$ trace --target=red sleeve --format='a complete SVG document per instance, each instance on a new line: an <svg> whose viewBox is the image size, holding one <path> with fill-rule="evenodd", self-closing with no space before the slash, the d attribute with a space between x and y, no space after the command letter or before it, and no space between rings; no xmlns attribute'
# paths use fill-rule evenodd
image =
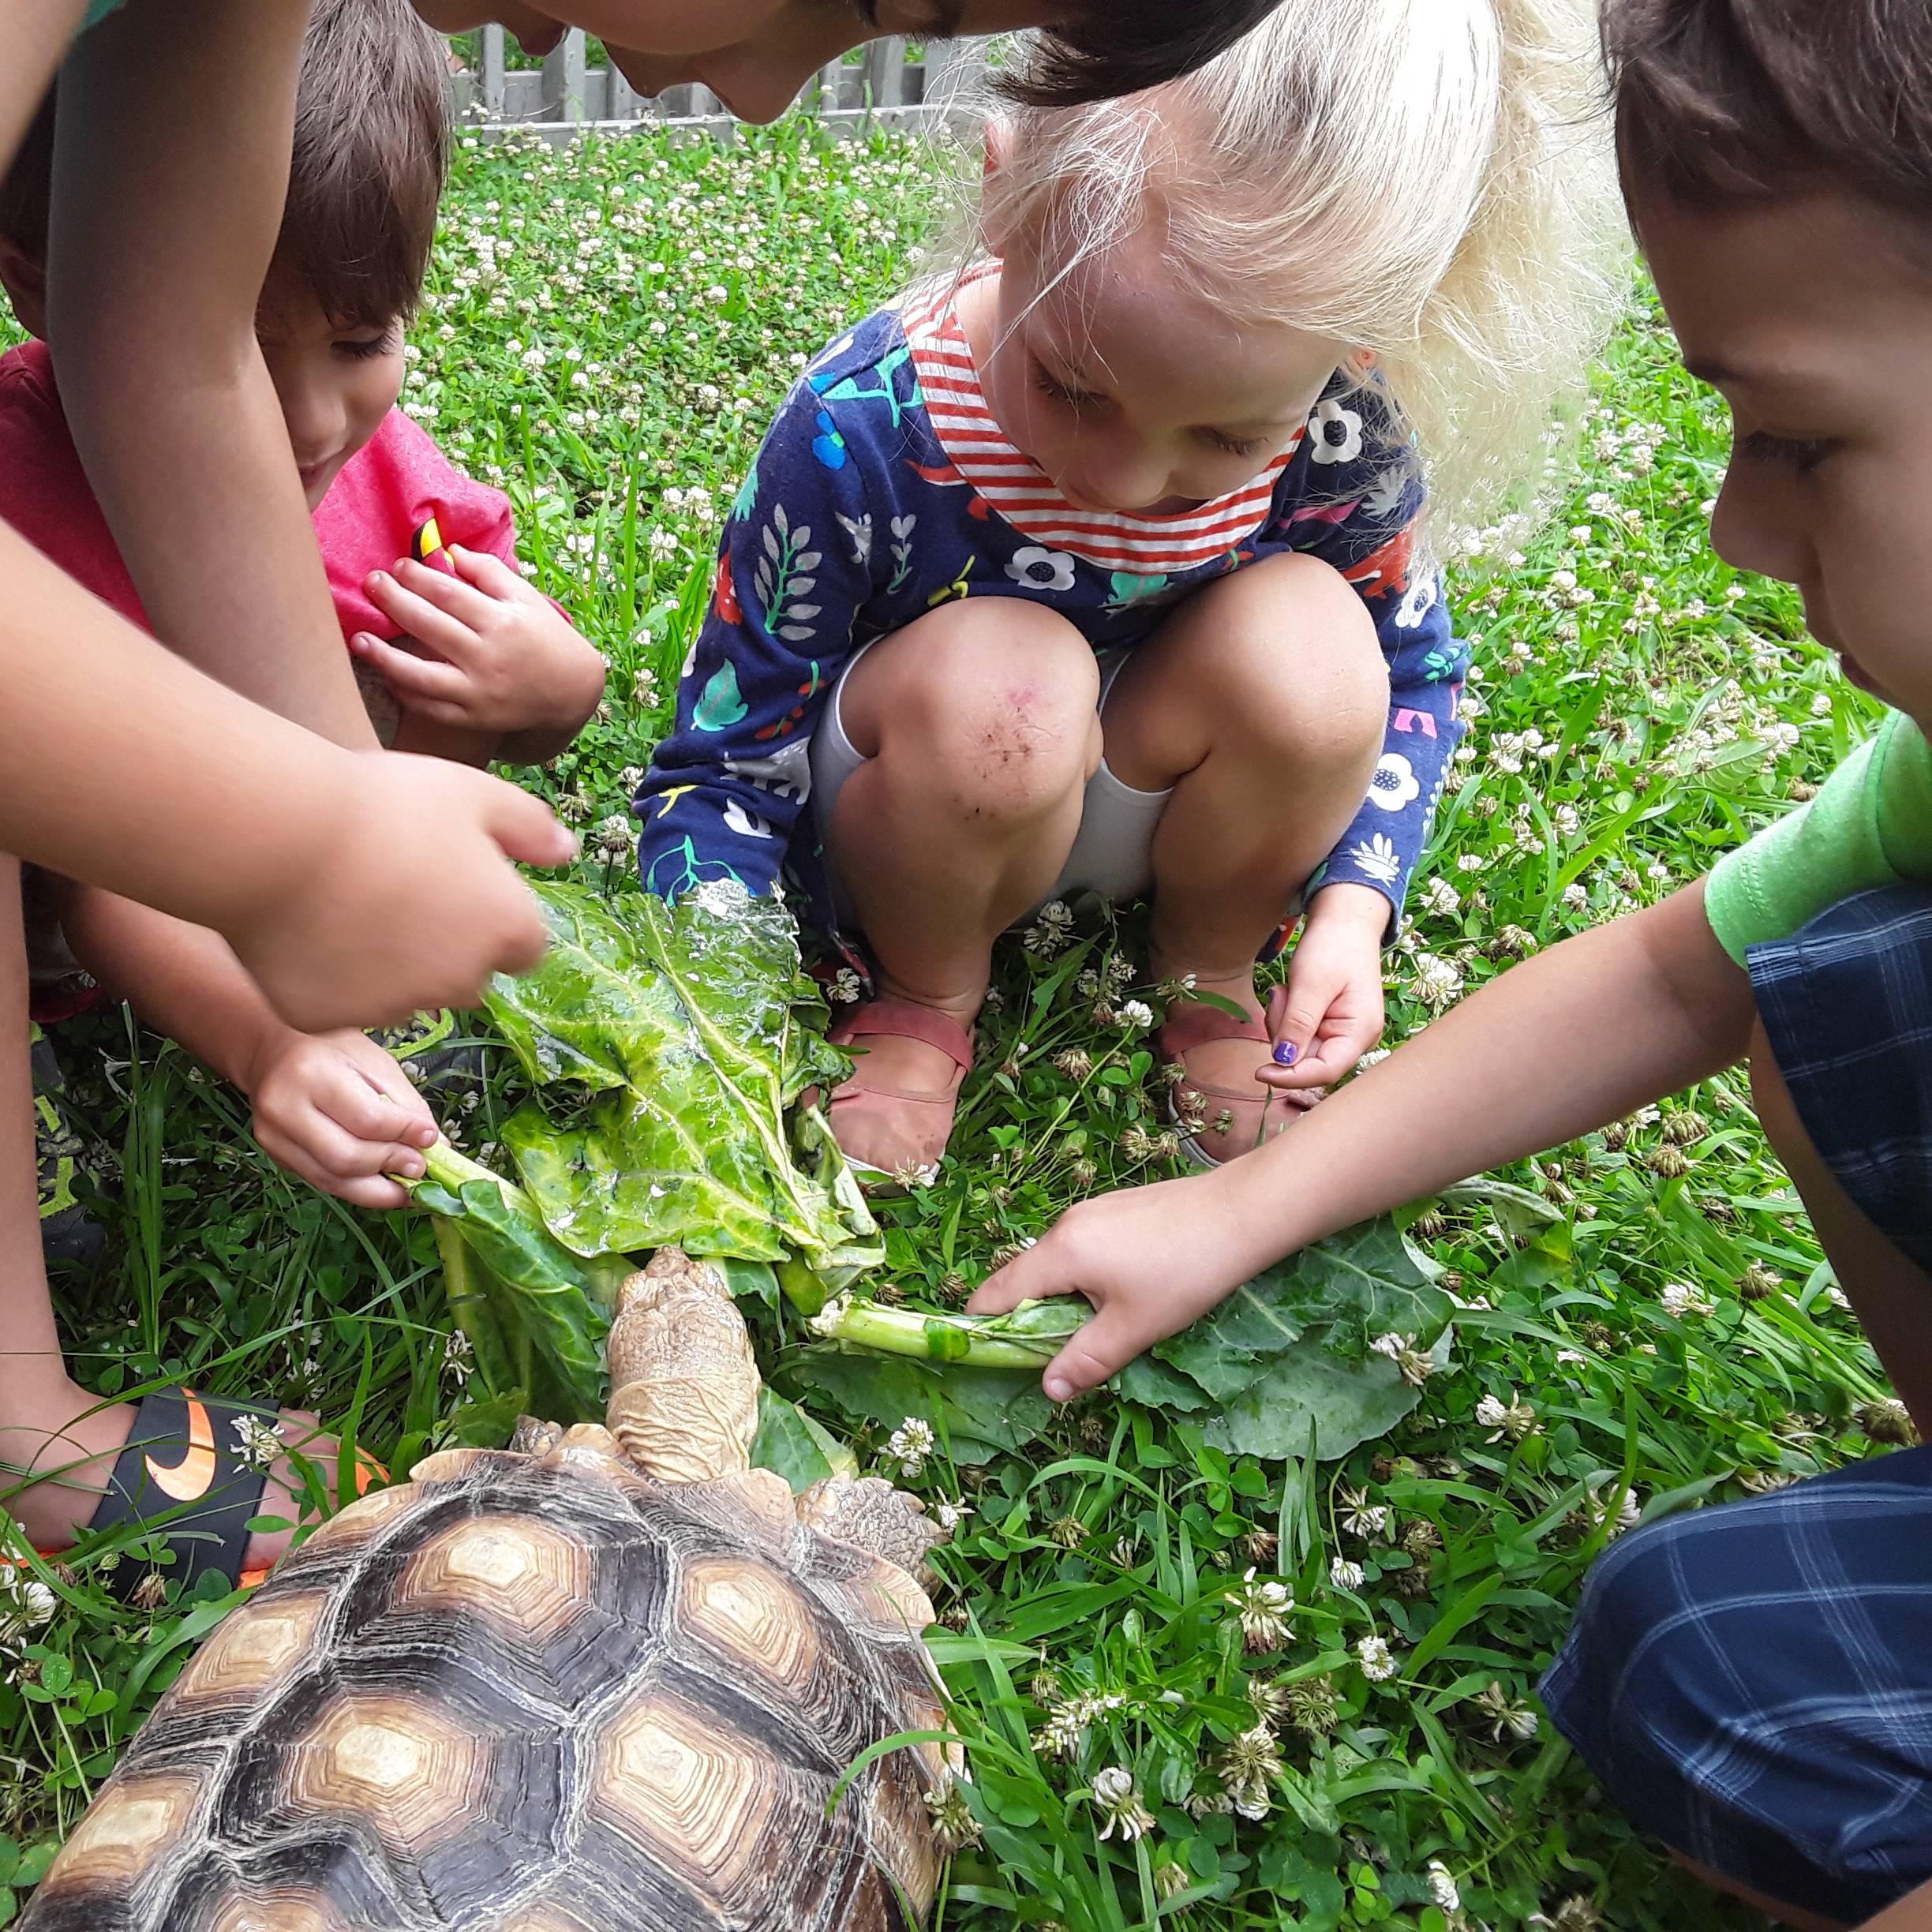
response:
<svg viewBox="0 0 1932 1932"><path fill-rule="evenodd" d="M86 477L54 384L51 357L43 343L24 343L0 358L0 517L68 575L143 630L148 627L144 608Z"/></svg>
<svg viewBox="0 0 1932 1932"><path fill-rule="evenodd" d="M412 556L433 561L433 550L454 545L494 555L515 568L515 534L509 500L502 492L478 483L452 465L425 431L399 409L391 411L371 442L344 466L316 515L318 538L344 635L365 629L384 638L396 635L396 627L367 599L363 586L369 574Z"/></svg>

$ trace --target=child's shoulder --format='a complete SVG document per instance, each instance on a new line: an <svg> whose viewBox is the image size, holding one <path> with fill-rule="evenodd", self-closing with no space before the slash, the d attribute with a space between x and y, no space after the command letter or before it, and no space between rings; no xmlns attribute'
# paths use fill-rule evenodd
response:
<svg viewBox="0 0 1932 1932"><path fill-rule="evenodd" d="M807 364L800 380L801 387L823 398L847 381L854 380L886 365L904 361L907 349L906 324L900 305L891 305L875 311L844 331Z"/></svg>
<svg viewBox="0 0 1932 1932"><path fill-rule="evenodd" d="M471 548L500 550L511 528L511 504L505 493L473 477L453 462L423 426L399 408L391 410L368 444L346 463L316 515L318 532L326 554L345 526L354 526L391 553L385 563L409 551L429 524L436 525L432 537Z"/></svg>

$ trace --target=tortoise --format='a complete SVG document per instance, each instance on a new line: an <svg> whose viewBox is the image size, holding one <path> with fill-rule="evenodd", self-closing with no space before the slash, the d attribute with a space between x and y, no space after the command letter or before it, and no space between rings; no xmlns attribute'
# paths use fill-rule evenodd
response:
<svg viewBox="0 0 1932 1932"><path fill-rule="evenodd" d="M43 1932L313 1932L462 1927L465 1932L903 1932L926 1918L942 1859L930 1818L953 1762L935 1743L908 1743L873 1758L832 1806L834 1788L871 1745L943 1723L938 1681L919 1633L932 1621L925 1558L942 1535L918 1502L878 1477L822 1481L797 1499L781 1477L749 1466L760 1385L745 1327L716 1270L667 1249L624 1284L610 1339L608 1428L522 1424L509 1451L447 1449L417 1463L406 1485L367 1495L325 1525L220 1625L169 1689L47 1873L22 1923Z"/></svg>

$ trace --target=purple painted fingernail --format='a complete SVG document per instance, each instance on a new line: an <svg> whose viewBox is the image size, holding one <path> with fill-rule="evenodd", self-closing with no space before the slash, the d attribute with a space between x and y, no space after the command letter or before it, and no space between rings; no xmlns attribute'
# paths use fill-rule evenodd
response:
<svg viewBox="0 0 1932 1932"><path fill-rule="evenodd" d="M1276 1044L1273 1052L1273 1059L1277 1065L1284 1067L1293 1067L1297 1058L1297 1049L1293 1043L1283 1041Z"/></svg>

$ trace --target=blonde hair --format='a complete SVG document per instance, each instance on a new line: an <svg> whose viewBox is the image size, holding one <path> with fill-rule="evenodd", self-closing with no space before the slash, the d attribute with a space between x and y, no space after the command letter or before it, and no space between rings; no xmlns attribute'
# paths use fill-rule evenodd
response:
<svg viewBox="0 0 1932 1932"><path fill-rule="evenodd" d="M1552 425L1574 395L1627 292L1627 242L1595 51L1593 0L1290 0L1240 43L1191 76L1125 99L1069 109L1021 108L1008 117L1007 152L985 189L981 231L1028 239L1051 283L1158 219L1174 271L1243 326L1283 326L1336 338L1372 357L1395 432L1428 470L1437 523L1463 532L1532 499L1545 476Z"/></svg>

